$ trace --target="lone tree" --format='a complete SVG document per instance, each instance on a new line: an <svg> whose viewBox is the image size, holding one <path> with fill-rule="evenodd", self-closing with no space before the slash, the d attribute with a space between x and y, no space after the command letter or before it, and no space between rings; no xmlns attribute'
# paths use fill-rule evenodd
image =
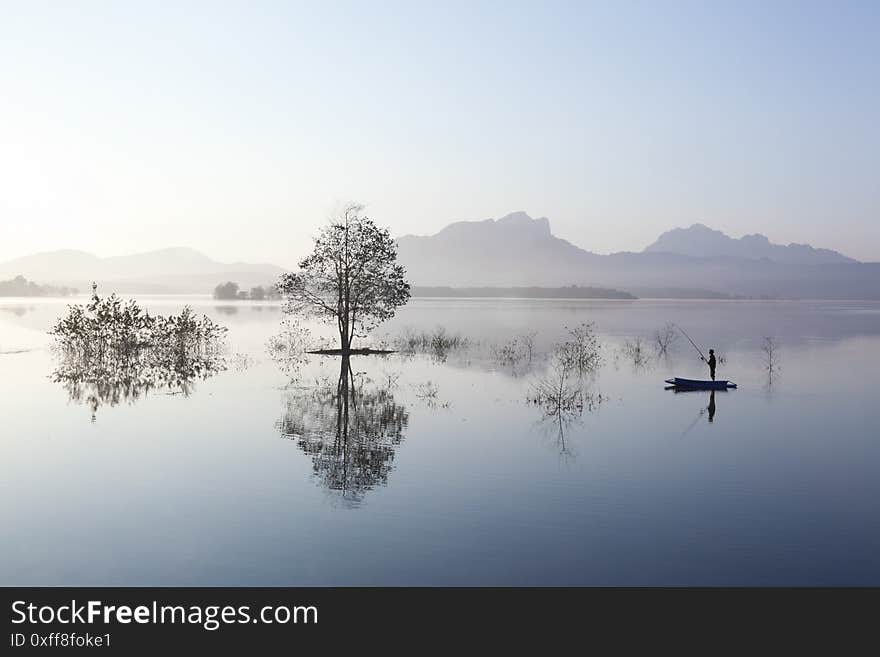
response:
<svg viewBox="0 0 880 657"><path fill-rule="evenodd" d="M396 308L405 304L410 296L410 285L405 279L405 269L397 261L397 248L387 229L377 227L373 221L363 214L363 205L351 204L346 207L340 215L323 228L316 238L313 252L299 262L298 271L282 275L277 289L286 296L285 312L318 317L329 322L336 321L340 339L340 350L343 357L350 356L352 340L356 337L365 337L371 329L394 315Z"/></svg>

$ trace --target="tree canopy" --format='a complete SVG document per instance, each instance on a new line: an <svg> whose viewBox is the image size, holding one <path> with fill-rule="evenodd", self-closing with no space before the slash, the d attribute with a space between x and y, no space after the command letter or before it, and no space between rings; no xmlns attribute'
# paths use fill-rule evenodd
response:
<svg viewBox="0 0 880 657"><path fill-rule="evenodd" d="M282 275L279 288L287 299L284 312L314 316L329 322L336 322L340 337L340 344L343 355L348 355L354 337L365 337L372 328L393 316L397 307L404 305L410 297L410 284L405 280L405 268L397 262L397 247L388 229L380 228L368 217L363 214L363 205L349 204L339 215L320 231L311 254L300 261L297 271Z"/></svg>

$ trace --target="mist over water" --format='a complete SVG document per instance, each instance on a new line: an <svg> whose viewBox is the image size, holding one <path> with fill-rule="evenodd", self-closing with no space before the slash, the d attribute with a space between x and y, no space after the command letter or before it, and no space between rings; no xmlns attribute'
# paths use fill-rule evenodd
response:
<svg viewBox="0 0 880 657"><path fill-rule="evenodd" d="M229 328L225 369L181 388L158 386L112 403L88 404L51 379L57 363L46 332L65 308L65 301L0 299L0 412L4 418L0 488L0 583L7 585L202 584L304 585L411 584L880 584L880 477L880 423L874 410L880 349L880 302L632 301L477 299L414 299L373 335L373 343L394 346L401 335L423 333L465 337L461 346L378 357L353 357L347 374L335 358L312 357L300 367L281 368L265 348L283 318L278 304L241 302L224 305L204 297L143 297L151 312L172 314L187 304ZM583 381L587 402L578 411L555 416L530 400L537 382L548 375L547 355L571 327L594 321L603 364ZM705 366L683 336L661 357L653 346L653 333L669 322L680 324L703 350L712 347L724 358L717 377L737 382L736 391L678 393L663 388L668 377L708 378ZM776 369L770 379L761 346L765 335L777 339ZM522 352L523 336L535 335L530 360ZM501 357L516 338L517 358Z"/></svg>

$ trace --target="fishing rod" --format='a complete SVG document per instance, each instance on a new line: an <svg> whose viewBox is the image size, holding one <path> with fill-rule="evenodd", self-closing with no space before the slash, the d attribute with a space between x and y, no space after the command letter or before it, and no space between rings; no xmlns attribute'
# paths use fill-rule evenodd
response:
<svg viewBox="0 0 880 657"><path fill-rule="evenodd" d="M676 327L687 339L698 352L703 360L705 361L706 359L704 354L685 331L679 326L675 324Z"/></svg>

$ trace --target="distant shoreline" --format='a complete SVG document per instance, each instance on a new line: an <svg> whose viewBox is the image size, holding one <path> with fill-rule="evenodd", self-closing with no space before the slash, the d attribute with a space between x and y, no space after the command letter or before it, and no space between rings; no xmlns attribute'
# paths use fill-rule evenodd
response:
<svg viewBox="0 0 880 657"><path fill-rule="evenodd" d="M411 290L411 297L432 298L535 298L558 299L613 299L634 300L638 298L628 292L607 288L574 286L558 287L540 287L534 286L512 287L460 287L438 286L413 286Z"/></svg>
<svg viewBox="0 0 880 657"><path fill-rule="evenodd" d="M595 297L562 295L552 296L543 294L527 296L511 292L503 294L463 294L460 288L441 288L447 291L440 294L440 288L431 288L428 294L423 293L424 288L414 286L411 299L505 299L514 300L518 299L636 301L689 301L700 302L704 301L751 302L847 302L880 303L880 299L867 297L802 297L798 298L780 297L769 297L680 295L656 293L637 296L632 295L617 297ZM160 300L198 300L200 304L233 307L238 305L258 307L278 307L284 304L284 300L244 300L240 299L220 300L214 298L210 293L198 292L127 292L116 292L120 297ZM90 297L89 293L80 292L67 296L9 296L0 294L0 302L6 304L19 302L26 303L52 302L56 301L77 303ZM549 288L554 290L567 288Z"/></svg>
<svg viewBox="0 0 880 657"><path fill-rule="evenodd" d="M9 280L0 280L0 298L7 298L16 297L33 299L34 298L65 298L77 295L79 291L75 288L62 286L40 285L32 281L27 280L24 276L19 275Z"/></svg>

